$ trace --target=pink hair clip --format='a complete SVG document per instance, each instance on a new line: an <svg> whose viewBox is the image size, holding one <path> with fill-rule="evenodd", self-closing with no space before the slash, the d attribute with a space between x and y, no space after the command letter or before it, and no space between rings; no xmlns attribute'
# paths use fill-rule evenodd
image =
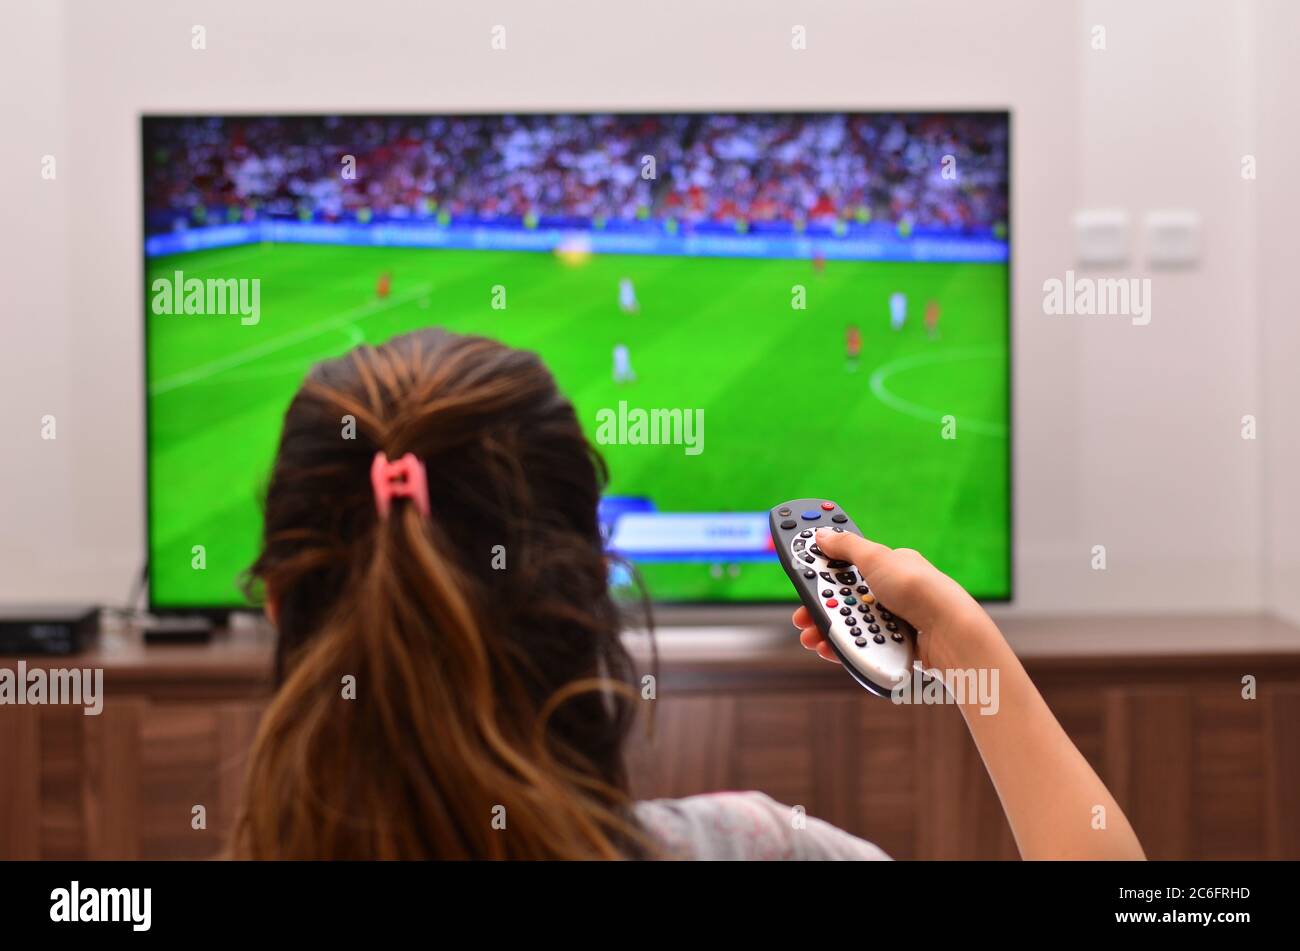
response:
<svg viewBox="0 0 1300 951"><path fill-rule="evenodd" d="M371 478L377 509L381 518L387 518L392 498L410 498L423 516L429 516L430 509L426 470L424 464L413 454L409 452L395 462L390 462L384 452L376 452L372 465Z"/></svg>

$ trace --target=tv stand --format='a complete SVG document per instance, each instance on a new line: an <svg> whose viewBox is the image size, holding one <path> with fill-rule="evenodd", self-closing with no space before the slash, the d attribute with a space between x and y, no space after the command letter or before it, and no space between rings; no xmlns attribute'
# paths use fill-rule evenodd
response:
<svg viewBox="0 0 1300 951"><path fill-rule="evenodd" d="M1300 784L1300 629L1267 616L1219 617L999 617L1000 624L1062 724L1116 795L1152 858L1300 859L1300 815L1294 791ZM840 671L800 648L784 609L757 626L662 627L653 734L637 727L628 754L637 796L677 796L719 789L756 788L876 842L897 858L1014 858L1014 843L960 714L950 706L900 707L868 696ZM148 647L132 637L110 636L77 658L27 658L29 665L104 667L107 698L102 715L87 718L79 708L0 706L0 858L205 858L219 853L240 801L243 763L271 689L271 640L263 629L221 633L208 644ZM649 664L645 638L632 633L627 640L640 664ZM207 829L191 829L193 806L205 805ZM1256 700L1242 699L1242 677L1256 677Z"/></svg>

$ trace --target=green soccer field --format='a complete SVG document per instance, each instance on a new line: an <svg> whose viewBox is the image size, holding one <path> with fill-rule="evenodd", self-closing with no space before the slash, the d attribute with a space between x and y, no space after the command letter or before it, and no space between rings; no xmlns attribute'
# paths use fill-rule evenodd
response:
<svg viewBox="0 0 1300 951"><path fill-rule="evenodd" d="M482 334L542 354L594 440L599 410L617 407L704 409L704 452L688 456L681 446L602 445L611 473L610 495L648 496L662 512L762 512L791 497L829 497L841 503L865 532L888 545L918 548L980 598L1002 598L1010 593L1007 268L1000 264L830 262L817 274L809 261L606 255L568 264L552 254L299 245L253 245L150 259L149 281L183 271L186 278L260 278L260 322L244 327L237 317L148 315L151 579L153 601L159 607L232 606L242 602L237 580L256 555L260 529L258 499L268 476L284 410L311 364L424 325ZM723 566L684 562L640 566L653 598L664 600L796 600L783 573L774 561ZM612 379L613 347L626 344L637 380L617 385ZM899 290L908 296L908 320L901 331L890 329L888 297ZM641 312L625 315L618 305L618 282L625 276L634 281ZM850 323L862 330L862 356L855 367L846 357L845 334ZM937 335L927 334L922 316L929 299L941 306ZM382 271L392 273L391 294L378 299L375 284ZM806 310L791 307L794 285L806 287ZM506 308L492 309L493 285L506 288ZM206 568L193 567L198 545L203 546Z"/></svg>

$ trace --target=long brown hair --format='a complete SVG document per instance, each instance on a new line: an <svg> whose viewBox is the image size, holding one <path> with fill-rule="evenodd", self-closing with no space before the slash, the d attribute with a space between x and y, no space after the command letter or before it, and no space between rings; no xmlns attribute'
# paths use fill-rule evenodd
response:
<svg viewBox="0 0 1300 951"><path fill-rule="evenodd" d="M261 584L272 602L278 634L276 669L279 686L254 742L231 854L247 858L613 858L641 855L647 846L631 815L622 746L633 719L634 666L620 638L619 611L610 597L597 506L606 476L572 409L537 356L481 338L424 329L316 366L289 407L266 499L263 550L250 571L253 591ZM413 452L427 467L431 514L424 517L410 501L395 501L389 518L378 517L368 472L379 450L393 459Z"/></svg>

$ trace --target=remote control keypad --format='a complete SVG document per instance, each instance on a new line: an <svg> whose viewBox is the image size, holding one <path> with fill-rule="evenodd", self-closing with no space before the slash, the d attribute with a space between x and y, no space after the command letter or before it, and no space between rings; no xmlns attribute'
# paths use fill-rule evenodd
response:
<svg viewBox="0 0 1300 951"><path fill-rule="evenodd" d="M856 530L846 515L834 504L817 498L793 501L771 511L772 536L787 558L787 566L818 626L857 681L877 696L888 696L888 692L914 669L915 648L907 643L916 634L906 620L895 616L881 605L865 578L846 560L831 558L817 543L815 533L820 527L839 533Z"/></svg>
<svg viewBox="0 0 1300 951"><path fill-rule="evenodd" d="M893 615L880 605L865 580L849 562L832 560L816 545L807 541L814 533L810 530L804 530L792 541L791 545L796 561L810 564L813 568L805 572L806 577L813 577L812 570L824 567L838 569L833 573L821 570L816 574L824 581L834 580L841 586L838 591L828 588L820 590L825 612L832 625L843 625L854 645L860 649L868 648L873 644L886 644L886 638L876 617L872 612L874 606L894 642L902 642L903 638ZM870 637L863 635L863 625Z"/></svg>

